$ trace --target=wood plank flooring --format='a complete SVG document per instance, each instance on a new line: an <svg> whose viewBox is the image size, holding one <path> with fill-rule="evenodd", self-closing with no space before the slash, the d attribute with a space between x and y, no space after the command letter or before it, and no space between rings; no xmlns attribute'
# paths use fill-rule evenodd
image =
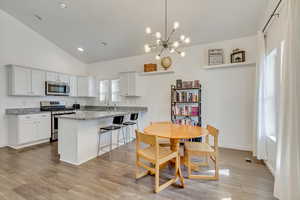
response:
<svg viewBox="0 0 300 200"><path fill-rule="evenodd" d="M186 187L183 189L172 186L163 191L158 194L153 193L154 176L148 176L137 181L134 179L135 167L135 147L134 143L123 146L109 153L107 153L80 166L76 167L59 161L57 153L57 144L51 144L41 145L17 151L7 148L0 149L0 200L112 200L151 200L203 200L264 200L275 199L272 194L273 192L273 177L265 166L260 164L244 162L245 157L251 157L250 152L239 151L224 149L220 149L220 181L185 180ZM167 177L169 177L174 173L170 167L163 170L162 182ZM182 168L186 177L186 169ZM209 172L209 168L204 170Z"/></svg>

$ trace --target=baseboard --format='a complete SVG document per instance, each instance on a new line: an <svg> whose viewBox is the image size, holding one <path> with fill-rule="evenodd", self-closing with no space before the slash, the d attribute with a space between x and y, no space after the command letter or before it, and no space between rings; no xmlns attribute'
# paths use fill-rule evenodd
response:
<svg viewBox="0 0 300 200"><path fill-rule="evenodd" d="M274 176L275 172L274 168L273 168L267 160L264 161L264 162L267 167L273 176Z"/></svg>
<svg viewBox="0 0 300 200"><path fill-rule="evenodd" d="M45 139L43 140L42 140L26 144L22 145L15 146L13 145L7 145L7 146L16 150L28 147L34 146L39 144L48 143L49 143L49 139Z"/></svg>
<svg viewBox="0 0 300 200"><path fill-rule="evenodd" d="M234 145L219 145L220 148L234 149L237 150L248 151L252 151L252 148L248 146Z"/></svg>

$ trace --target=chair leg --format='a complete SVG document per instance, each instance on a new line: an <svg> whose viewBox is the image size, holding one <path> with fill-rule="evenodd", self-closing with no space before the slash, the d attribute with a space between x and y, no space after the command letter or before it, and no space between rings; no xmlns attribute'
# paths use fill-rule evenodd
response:
<svg viewBox="0 0 300 200"><path fill-rule="evenodd" d="M110 134L110 153L112 150L112 146L113 142L112 139L112 135L113 135L111 131Z"/></svg>
<svg viewBox="0 0 300 200"><path fill-rule="evenodd" d="M190 178L192 174L191 165L191 157L189 152L186 152L187 157L186 155L187 159L186 157L187 161L188 173L188 177Z"/></svg>
<svg viewBox="0 0 300 200"><path fill-rule="evenodd" d="M97 155L98 157L100 153L101 141L101 134L99 131L98 142L98 150Z"/></svg>
<svg viewBox="0 0 300 200"><path fill-rule="evenodd" d="M157 162L155 165L155 193L158 193L160 191L159 184L159 165Z"/></svg>
<svg viewBox="0 0 300 200"><path fill-rule="evenodd" d="M126 139L124 131L124 130L123 126L121 129L123 137L123 141L125 145L126 143Z"/></svg>
<svg viewBox="0 0 300 200"><path fill-rule="evenodd" d="M216 155L215 160L215 176L216 180L219 180L219 167L218 158Z"/></svg>
<svg viewBox="0 0 300 200"><path fill-rule="evenodd" d="M118 129L117 136L117 147L119 147L120 143L120 129Z"/></svg>

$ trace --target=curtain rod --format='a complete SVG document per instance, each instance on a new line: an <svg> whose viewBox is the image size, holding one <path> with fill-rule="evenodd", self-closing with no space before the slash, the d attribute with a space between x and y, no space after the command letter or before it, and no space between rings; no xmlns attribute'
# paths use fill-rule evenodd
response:
<svg viewBox="0 0 300 200"><path fill-rule="evenodd" d="M279 14L278 15L277 11L280 6L282 2L282 0L279 0L279 1L276 7L269 18L262 31L264 34L271 21L274 16L278 16Z"/></svg>

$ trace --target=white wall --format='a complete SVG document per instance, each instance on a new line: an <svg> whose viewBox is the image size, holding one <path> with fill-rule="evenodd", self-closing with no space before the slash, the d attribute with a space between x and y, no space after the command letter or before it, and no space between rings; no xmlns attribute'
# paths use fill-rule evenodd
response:
<svg viewBox="0 0 300 200"><path fill-rule="evenodd" d="M256 55L256 36L250 36L233 40L225 41L204 45L197 45L186 49L187 55L184 59L177 56L172 56L174 64L170 70L174 70L175 74L148 76L143 76L140 85L144 88L145 94L139 98L128 98L123 100L122 104L135 104L148 106L149 110L144 120L146 124L152 121L170 120L170 86L175 83L175 79L194 80L200 80L203 87L203 108L202 106L204 124L210 124L215 126L220 129L220 145L224 147L246 150L251 150L252 143L253 117L253 107L255 79L255 65L244 67L221 69L205 70L200 67L207 64L207 48L224 48L226 53L226 63L230 62L229 55L234 48L239 48L247 50L247 61L255 61ZM91 64L87 67L90 75L96 75L99 79L114 78L118 77L118 72L135 70L136 71L143 71L143 63L148 63L155 62L154 55L149 54L138 56Z"/></svg>
<svg viewBox="0 0 300 200"><path fill-rule="evenodd" d="M7 79L6 70L4 66L8 64L15 64L48 70L67 73L72 73L76 75L86 75L86 66L82 63L59 48L11 16L1 10L0 11L0 66L0 147L7 145L7 129L5 111L6 108L33 107L38 107L40 100L50 99L46 97L45 98L11 97L7 97ZM73 98L68 99L64 98L70 104L77 100ZM85 101L84 98L78 101Z"/></svg>

